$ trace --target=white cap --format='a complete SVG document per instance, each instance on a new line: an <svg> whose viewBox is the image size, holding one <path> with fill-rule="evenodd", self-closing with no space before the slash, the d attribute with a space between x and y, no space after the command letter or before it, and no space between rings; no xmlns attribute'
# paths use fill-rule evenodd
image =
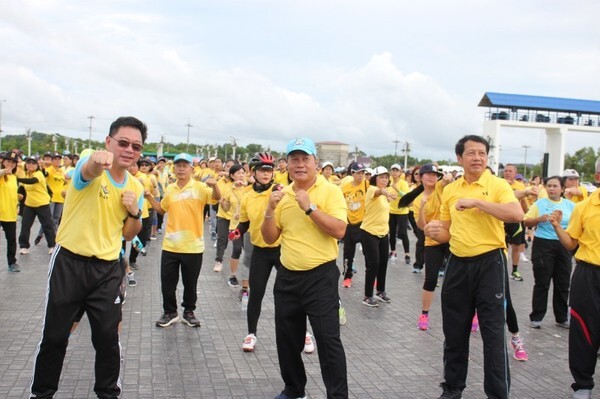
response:
<svg viewBox="0 0 600 399"><path fill-rule="evenodd" d="M577 171L573 169L565 169L563 172L563 177L570 178L579 178L579 175Z"/></svg>
<svg viewBox="0 0 600 399"><path fill-rule="evenodd" d="M373 171L372 175L375 176L381 175L384 174L389 174L388 170L385 167L381 166L377 166Z"/></svg>
<svg viewBox="0 0 600 399"><path fill-rule="evenodd" d="M402 169L402 168L399 164L395 163L396 164L391 165L390 170L397 169L401 171Z"/></svg>
<svg viewBox="0 0 600 399"><path fill-rule="evenodd" d="M321 169L323 169L327 166L329 166L333 169L335 169L333 164L331 162L327 161L322 164Z"/></svg>

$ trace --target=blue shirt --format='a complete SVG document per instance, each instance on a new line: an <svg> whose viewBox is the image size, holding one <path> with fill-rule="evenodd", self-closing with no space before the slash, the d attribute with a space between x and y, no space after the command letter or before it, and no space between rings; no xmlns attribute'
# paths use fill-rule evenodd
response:
<svg viewBox="0 0 600 399"><path fill-rule="evenodd" d="M572 213L575 203L567 199L562 198L556 202L546 198L541 198L533 204L532 208L537 207L537 217L543 215L550 214L556 210L561 210L562 212L561 228L566 229ZM538 224L536 228L535 237L552 240L559 240L550 222L546 221Z"/></svg>

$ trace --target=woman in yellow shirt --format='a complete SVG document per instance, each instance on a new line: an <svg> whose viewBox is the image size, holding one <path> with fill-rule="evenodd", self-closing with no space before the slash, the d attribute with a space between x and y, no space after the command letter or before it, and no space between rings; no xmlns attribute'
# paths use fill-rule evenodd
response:
<svg viewBox="0 0 600 399"><path fill-rule="evenodd" d="M16 233L17 214L18 202L18 185L16 176L17 164L19 157L16 152L3 153L2 160L2 166L0 169L0 224L4 232L7 242L7 256L8 270L11 272L19 272L20 268L16 261L16 250L17 246Z"/></svg>
<svg viewBox="0 0 600 399"><path fill-rule="evenodd" d="M21 231L19 238L20 254L24 255L29 253L30 243L29 244L30 231L36 216L37 216L42 226L47 243L48 243L49 253L51 253L55 245L55 239L56 233L52 218L50 207L50 195L48 192L46 180L43 173L38 166L38 161L33 157L27 157L25 161L26 173L25 178L18 179L19 183L23 184L26 191L25 205L23 214Z"/></svg>
<svg viewBox="0 0 600 399"><path fill-rule="evenodd" d="M389 202L398 198L392 190L388 191L389 183L389 172L385 167L379 166L373 170L365 200L365 212L361 226L362 234L361 238L366 267L365 286L363 304L370 307L379 307L378 300L388 304L391 300L387 295L385 291L388 257L389 235ZM377 286L377 293L374 298L373 294L375 279Z"/></svg>

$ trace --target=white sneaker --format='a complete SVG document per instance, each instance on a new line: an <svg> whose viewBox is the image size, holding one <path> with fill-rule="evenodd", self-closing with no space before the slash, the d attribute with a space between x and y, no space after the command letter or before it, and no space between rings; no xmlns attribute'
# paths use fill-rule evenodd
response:
<svg viewBox="0 0 600 399"><path fill-rule="evenodd" d="M529 261L523 252L521 252L519 258L520 261L525 263L529 262Z"/></svg>
<svg viewBox="0 0 600 399"><path fill-rule="evenodd" d="M243 342L242 349L245 352L253 352L257 341L257 337L253 334L248 334L245 338Z"/></svg>
<svg viewBox="0 0 600 399"><path fill-rule="evenodd" d="M54 247L50 248L49 248L48 252L49 256L50 254L51 256L54 251Z"/></svg>
<svg viewBox="0 0 600 399"><path fill-rule="evenodd" d="M583 389L581 390L574 391L572 398L575 399L590 399L593 397L591 396L592 390L589 390Z"/></svg>
<svg viewBox="0 0 600 399"><path fill-rule="evenodd" d="M217 241L214 241L213 243L213 247L217 247Z"/></svg>
<svg viewBox="0 0 600 399"><path fill-rule="evenodd" d="M315 346L313 338L311 334L307 331L305 337L305 341L304 352L308 354L313 353L315 349Z"/></svg>
<svg viewBox="0 0 600 399"><path fill-rule="evenodd" d="M29 249L27 248L21 248L19 252L22 255L29 254Z"/></svg>
<svg viewBox="0 0 600 399"><path fill-rule="evenodd" d="M222 268L223 267L222 262L215 262L215 264L213 270L215 272L221 272Z"/></svg>

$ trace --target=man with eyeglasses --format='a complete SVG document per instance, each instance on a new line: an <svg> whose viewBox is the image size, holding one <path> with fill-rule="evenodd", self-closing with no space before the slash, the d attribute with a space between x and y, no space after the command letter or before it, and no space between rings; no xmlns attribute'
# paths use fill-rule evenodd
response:
<svg viewBox="0 0 600 399"><path fill-rule="evenodd" d="M92 340L96 353L95 378L94 390L98 398L117 398L121 392L119 377L121 360L118 327L121 320L121 305L123 300L121 290L124 272L119 259L123 238L130 241L141 229L140 218L144 191L141 183L127 172L127 168L138 160L147 136L146 124L133 117L120 117L110 125L109 135L105 139L105 150L85 150L77 165L65 199L63 217L57 233L57 246L50 260L46 310L41 339L37 351L31 388L31 398L52 398L57 390L71 328L78 315L86 311L90 322Z"/></svg>

